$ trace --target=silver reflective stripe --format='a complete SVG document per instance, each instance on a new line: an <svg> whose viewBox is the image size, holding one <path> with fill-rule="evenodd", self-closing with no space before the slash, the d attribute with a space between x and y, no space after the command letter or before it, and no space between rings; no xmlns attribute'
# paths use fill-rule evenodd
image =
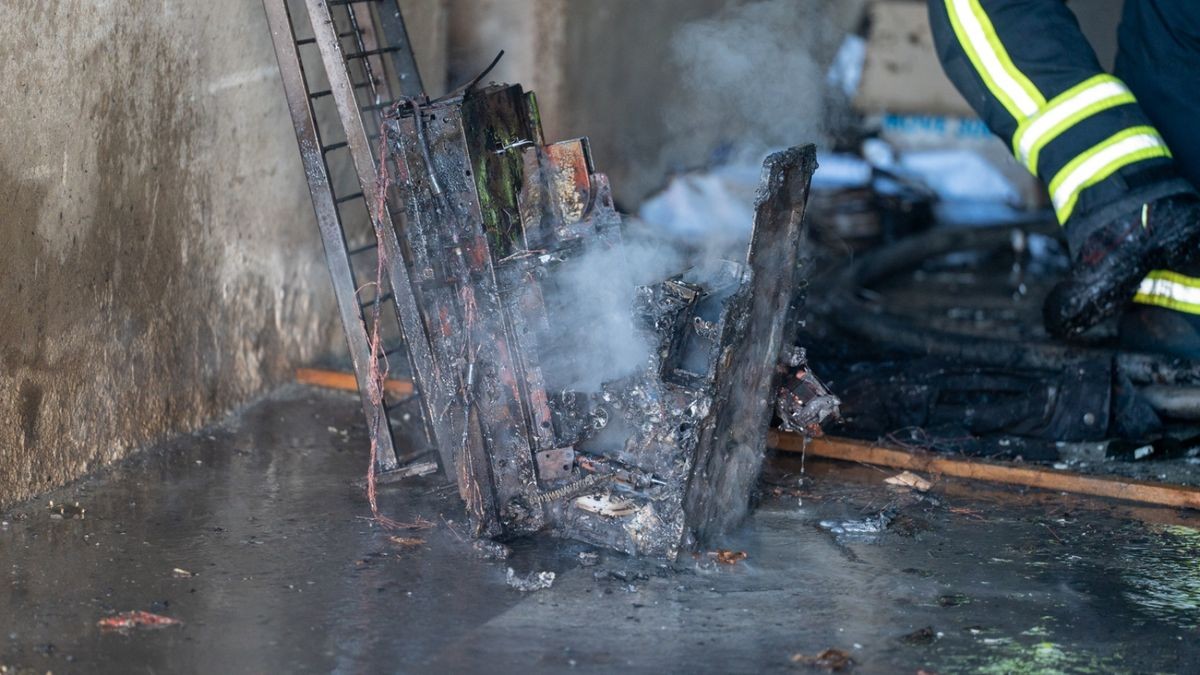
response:
<svg viewBox="0 0 1200 675"><path fill-rule="evenodd" d="M1091 115L1114 106L1133 101L1132 92L1121 82L1108 75L1096 79L1094 83L1076 92L1068 90L1066 98L1060 97L1050 102L1042 111L1026 122L1017 133L1017 158L1036 175L1037 151L1079 122Z"/></svg>
<svg viewBox="0 0 1200 675"><path fill-rule="evenodd" d="M1123 167L1136 162L1156 157L1170 157L1169 151L1157 132L1149 127L1136 127L1117 134L1083 153L1070 163L1051 181L1050 190L1053 203L1060 221L1064 223L1069 218L1082 191L1110 176Z"/></svg>
<svg viewBox="0 0 1200 675"><path fill-rule="evenodd" d="M1142 304L1153 305L1191 314L1200 314L1200 280L1180 274L1164 270L1158 270L1152 272L1142 281L1133 301Z"/></svg>

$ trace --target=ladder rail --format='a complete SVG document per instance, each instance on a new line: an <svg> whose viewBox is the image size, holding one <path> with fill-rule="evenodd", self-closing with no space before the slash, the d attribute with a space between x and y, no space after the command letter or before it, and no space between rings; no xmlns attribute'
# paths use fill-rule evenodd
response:
<svg viewBox="0 0 1200 675"><path fill-rule="evenodd" d="M391 369L390 359L400 353L407 361L409 357L403 339L403 329L394 303L389 305L392 295L389 281L386 277L375 284L373 297L360 303L365 323L369 310L372 319L394 328L391 334L400 334L401 340L395 345L381 344L377 357L385 371ZM326 3L331 7L342 6L341 12L349 22L349 29L336 32L337 39L352 38L358 53L375 48L374 36L379 33L379 27L370 22L365 28L357 19L354 7L374 3L382 3L386 0L351 0L343 3ZM362 81L351 83L356 93L368 90L370 100L378 100L377 85L381 84L391 90L383 64L373 57L360 63ZM366 229L370 244L355 245L348 250L355 287L361 291L364 287L356 267L355 257L366 251L379 251L369 213L364 213L366 219L352 218L356 224ZM365 210L365 195L360 191L340 197L334 190L334 201L342 227L343 236L349 247L348 218L343 211L350 203L362 201ZM375 132L367 135L368 140L374 141L382 136L382 112L367 117L375 124ZM348 142L344 140L322 147L327 170L330 152L348 147ZM430 421L427 417L423 426L428 440L433 443ZM378 315L373 314L374 297L378 297L381 307ZM309 95L314 99L333 95L331 89L320 91L321 97ZM377 268L373 264L368 278L376 278ZM320 140L322 124L318 116L317 131ZM391 407L385 399L383 405L390 417ZM334 15L331 9L331 18L335 23L343 17ZM345 129L339 117L337 121L344 137ZM316 44L317 37L306 40L308 44ZM383 75L377 78L376 69ZM365 113L369 108L359 107ZM381 338L386 340L387 336L381 333ZM409 360L410 372L413 364Z"/></svg>
<svg viewBox="0 0 1200 675"><path fill-rule="evenodd" d="M457 442L448 420L432 412L448 406L456 395L436 377L432 345L420 312L414 283L409 273L395 227L388 196L380 193L375 158L327 0L305 0L309 18L343 128L362 192L373 221L385 225L379 229L381 249L403 338L407 346L415 384L422 397L422 411L446 473L451 476L454 466L454 448Z"/></svg>
<svg viewBox="0 0 1200 675"><path fill-rule="evenodd" d="M370 380L372 356L365 319L357 301L357 290L341 219L320 140L318 128L292 17L286 0L264 0L264 7L270 28L290 113L297 138L335 295L354 368L364 412L368 420L378 419L384 422L376 438L378 471L389 471L399 466L386 404L373 402L370 392L375 383Z"/></svg>
<svg viewBox="0 0 1200 675"><path fill-rule="evenodd" d="M383 111L386 106L381 104L380 86L388 89L387 74L379 55L384 53L375 34L365 35L357 15L355 3L349 3L345 8L354 38L356 54L364 55L359 63L364 75L364 81L368 83L369 103L358 107L359 112L373 123L374 129L367 129L369 140L381 140L385 143L383 128ZM343 62L348 71L353 55L343 53ZM378 147L371 145L373 157L377 156ZM378 76L375 74L376 66L380 72Z"/></svg>

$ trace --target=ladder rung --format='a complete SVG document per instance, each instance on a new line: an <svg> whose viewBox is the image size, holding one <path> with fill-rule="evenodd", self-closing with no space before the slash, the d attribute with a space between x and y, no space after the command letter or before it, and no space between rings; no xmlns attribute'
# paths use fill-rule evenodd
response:
<svg viewBox="0 0 1200 675"><path fill-rule="evenodd" d="M371 242L348 250L348 255L353 256L358 255L367 251L377 248L378 244L375 240Z"/></svg>
<svg viewBox="0 0 1200 675"><path fill-rule="evenodd" d="M396 52L407 48L403 46L389 46L360 52L355 52L347 54L343 57L347 60L367 58L373 56Z"/></svg>
<svg viewBox="0 0 1200 675"><path fill-rule="evenodd" d="M317 41L315 37L310 38L306 38L295 40L296 46L301 46L313 44ZM354 36L358 33L354 31L347 31L336 34L338 38L342 38Z"/></svg>
<svg viewBox="0 0 1200 675"><path fill-rule="evenodd" d="M359 304L361 309L366 309L374 305L377 301L382 304L392 299L392 293L389 292L365 302Z"/></svg>
<svg viewBox="0 0 1200 675"><path fill-rule="evenodd" d="M386 101L386 102L364 106L360 107L360 111L364 112L384 109L395 104L395 101Z"/></svg>
<svg viewBox="0 0 1200 675"><path fill-rule="evenodd" d="M348 146L348 141L343 141L341 142L337 142L326 146L322 146L322 152L326 154L344 148ZM367 140L374 140L380 138L379 134L367 135ZM353 198L362 194L360 193L348 196L347 199Z"/></svg>
<svg viewBox="0 0 1200 675"><path fill-rule="evenodd" d="M336 204L340 204L357 199L363 197L362 191L334 199Z"/></svg>
<svg viewBox="0 0 1200 675"><path fill-rule="evenodd" d="M322 90L308 94L310 99L316 99L331 95L333 90ZM373 85L369 82L363 82L361 83L356 83L351 86L355 89L361 89Z"/></svg>
<svg viewBox="0 0 1200 675"><path fill-rule="evenodd" d="M384 357L389 357L404 351L404 343L390 349L386 349L383 353Z"/></svg>

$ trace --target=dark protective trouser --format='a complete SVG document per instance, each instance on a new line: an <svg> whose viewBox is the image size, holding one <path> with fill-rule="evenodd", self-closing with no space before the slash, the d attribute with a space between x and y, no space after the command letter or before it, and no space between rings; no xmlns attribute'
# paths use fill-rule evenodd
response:
<svg viewBox="0 0 1200 675"><path fill-rule="evenodd" d="M1016 158L1047 184L1052 202L1073 252L1097 229L1155 199L1191 191L1200 183L1200 0L1127 0L1120 26L1116 76L1105 73L1064 0L929 0L931 24L941 63L952 81L993 132L1009 143ZM1164 270L1150 273L1136 295L1136 301L1200 315L1200 279Z"/></svg>

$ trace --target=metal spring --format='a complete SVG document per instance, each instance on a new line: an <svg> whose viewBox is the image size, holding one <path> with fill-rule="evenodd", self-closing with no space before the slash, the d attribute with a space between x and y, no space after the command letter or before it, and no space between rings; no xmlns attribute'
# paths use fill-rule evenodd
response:
<svg viewBox="0 0 1200 675"><path fill-rule="evenodd" d="M598 474L592 474L588 476L568 485L546 492L542 492L537 495L537 500L540 505L563 498L599 483L609 478L611 476Z"/></svg>

